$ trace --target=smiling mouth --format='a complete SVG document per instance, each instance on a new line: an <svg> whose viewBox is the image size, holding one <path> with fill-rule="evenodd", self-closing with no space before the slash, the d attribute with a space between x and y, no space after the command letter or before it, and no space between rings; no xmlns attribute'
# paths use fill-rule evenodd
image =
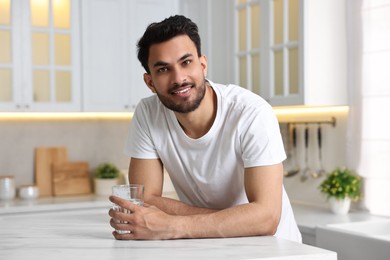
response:
<svg viewBox="0 0 390 260"><path fill-rule="evenodd" d="M182 87L176 90L171 92L171 94L176 95L181 95L186 93L189 92L192 87L192 85L188 85L184 87Z"/></svg>
<svg viewBox="0 0 390 260"><path fill-rule="evenodd" d="M174 91L173 94L182 94L189 91L190 89L190 87L189 87L176 91Z"/></svg>

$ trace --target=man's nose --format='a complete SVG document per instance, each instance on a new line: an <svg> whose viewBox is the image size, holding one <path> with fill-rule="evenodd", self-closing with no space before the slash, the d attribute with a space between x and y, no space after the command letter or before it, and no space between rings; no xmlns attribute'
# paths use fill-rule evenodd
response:
<svg viewBox="0 0 390 260"><path fill-rule="evenodd" d="M180 85L187 80L187 76L185 72L186 71L181 68L176 68L173 70L172 77L172 85Z"/></svg>

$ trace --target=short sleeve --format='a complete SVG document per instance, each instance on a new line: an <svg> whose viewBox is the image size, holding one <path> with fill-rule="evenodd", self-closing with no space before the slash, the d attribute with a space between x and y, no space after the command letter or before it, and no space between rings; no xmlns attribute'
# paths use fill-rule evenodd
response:
<svg viewBox="0 0 390 260"><path fill-rule="evenodd" d="M278 122L276 117L272 109L268 104L264 104L247 112L242 128L241 137L241 142L242 156L245 168L250 167L272 165L277 164L286 159L286 156Z"/></svg>
<svg viewBox="0 0 390 260"><path fill-rule="evenodd" d="M131 121L129 129L128 136L125 148L125 154L131 157L145 159L154 159L159 157L156 151L150 131L150 125L148 120L150 120L150 109L141 101L135 110L134 115Z"/></svg>

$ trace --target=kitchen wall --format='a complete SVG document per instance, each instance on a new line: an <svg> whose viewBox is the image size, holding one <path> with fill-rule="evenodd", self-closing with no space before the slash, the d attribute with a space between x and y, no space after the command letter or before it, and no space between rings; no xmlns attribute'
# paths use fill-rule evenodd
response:
<svg viewBox="0 0 390 260"><path fill-rule="evenodd" d="M327 121L334 117L336 121L335 127L329 124L322 124L322 157L324 169L329 172L338 167L342 167L347 165L347 156L346 137L347 131L348 109L335 112L315 113L310 115L306 113L299 115L278 116L281 121ZM284 178L284 184L291 201L319 205L328 206L325 198L320 192L318 187L324 177L315 179L311 177L304 182L300 179L302 172L299 172L297 175ZM297 124L297 154L292 148L292 144L289 139L288 126L285 122L280 124L286 151L288 158L284 163L285 170L291 169L295 155L297 158L300 169L305 168L305 157L304 132L305 124ZM318 169L319 163L317 133L318 124L308 124L309 128L308 164L311 169ZM356 207L359 205L352 205Z"/></svg>
<svg viewBox="0 0 390 260"><path fill-rule="evenodd" d="M66 119L62 120L50 119L35 119L31 120L25 119L0 120L0 175L15 175L16 186L34 183L34 147L66 147L68 151L68 161L89 161L91 171L100 163L105 162L112 162L121 169L128 167L129 160L123 153L124 144L127 136L128 126L131 119Z"/></svg>
<svg viewBox="0 0 390 260"><path fill-rule="evenodd" d="M0 120L0 175L15 175L17 185L29 184L34 182L34 147L46 147L63 146L68 148L68 160L73 161L89 161L91 171L101 162L112 162L121 169L127 169L129 160L124 154L123 150L128 130L130 119L124 119L67 119L63 120L53 119L38 119ZM281 122L292 121L299 121L328 120L332 117L336 117L336 125L323 124L323 162L326 170L330 171L337 166L344 166L346 162L346 134L347 112L332 113L332 112L310 115L295 115L286 117L278 114ZM292 177L285 178L285 187L292 201L314 204L322 204L326 205L325 198L319 193L318 186L322 179L309 178L306 182L300 182L300 173ZM286 151L290 158L284 163L287 170L290 166L289 162L297 155L300 168L304 167L304 124L297 124L297 153L291 151L291 143L289 139L288 126L285 122L280 124ZM316 169L318 162L318 149L316 136L317 124L309 124L310 129L309 146L309 165Z"/></svg>

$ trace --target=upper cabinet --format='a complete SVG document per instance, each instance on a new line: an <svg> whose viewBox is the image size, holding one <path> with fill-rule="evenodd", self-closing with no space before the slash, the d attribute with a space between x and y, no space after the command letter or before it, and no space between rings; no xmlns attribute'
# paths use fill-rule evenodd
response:
<svg viewBox="0 0 390 260"><path fill-rule="evenodd" d="M80 69L78 0L0 0L0 111L80 111Z"/></svg>
<svg viewBox="0 0 390 260"><path fill-rule="evenodd" d="M144 70L138 61L136 45L148 24L178 13L188 16L198 24L202 41L202 51L208 58L208 77L213 81L226 84L234 82L259 94L275 106L286 105L305 105L314 106L347 105L346 28L346 0L173 0L30 0L0 0L0 111L133 111L140 99L152 94L143 81Z"/></svg>
<svg viewBox="0 0 390 260"><path fill-rule="evenodd" d="M0 111L133 111L140 99L152 94L143 81L144 71L136 57L136 44L149 23L161 20L178 12L178 0L150 0L146 1L108 0L0 0Z"/></svg>
<svg viewBox="0 0 390 260"><path fill-rule="evenodd" d="M83 111L133 111L140 99L153 94L143 81L144 70L138 61L136 44L146 28L150 23L158 21L177 13L179 3L175 0L152 0L144 1L138 0L134 1L120 0L96 0L92 1L82 1L82 23L83 75Z"/></svg>
<svg viewBox="0 0 390 260"><path fill-rule="evenodd" d="M346 105L347 101L346 30L346 19L345 0L318 0L314 1L302 0L236 0L235 5L235 60L236 82L245 87L259 94L269 101L273 106L296 105L320 106L339 105Z"/></svg>

